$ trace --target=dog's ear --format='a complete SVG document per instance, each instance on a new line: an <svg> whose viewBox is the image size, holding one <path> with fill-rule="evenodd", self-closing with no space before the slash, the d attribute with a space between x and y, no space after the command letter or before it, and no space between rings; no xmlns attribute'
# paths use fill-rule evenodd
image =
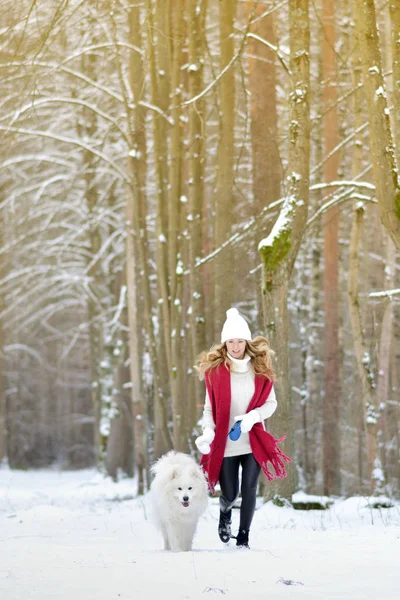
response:
<svg viewBox="0 0 400 600"><path fill-rule="evenodd" d="M173 467L171 471L170 476L171 480L177 478L179 475L179 471L177 467Z"/></svg>
<svg viewBox="0 0 400 600"><path fill-rule="evenodd" d="M193 478L202 479L202 473L200 469L197 466L193 466L190 473Z"/></svg>

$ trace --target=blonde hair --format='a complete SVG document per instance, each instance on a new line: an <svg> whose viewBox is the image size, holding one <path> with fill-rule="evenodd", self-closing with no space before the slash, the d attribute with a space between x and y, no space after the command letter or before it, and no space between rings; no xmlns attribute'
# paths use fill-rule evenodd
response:
<svg viewBox="0 0 400 600"><path fill-rule="evenodd" d="M258 336L251 340L246 342L245 354L249 355L251 359L251 364L255 374L264 376L273 382L275 376L272 364L273 353L266 338ZM194 367L198 374L200 380L204 379L206 373L224 363L232 371L232 363L228 356L226 343L213 345L208 351L201 352L197 359Z"/></svg>

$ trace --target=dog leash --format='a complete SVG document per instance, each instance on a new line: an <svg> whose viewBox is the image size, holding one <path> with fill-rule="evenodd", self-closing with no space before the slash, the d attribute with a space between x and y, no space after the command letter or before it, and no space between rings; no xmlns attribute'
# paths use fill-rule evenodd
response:
<svg viewBox="0 0 400 600"><path fill-rule="evenodd" d="M241 433L241 420L235 422L235 423L229 431L226 437L231 437L229 438L233 441L237 441L240 437ZM208 455L206 461L204 462L208 463L211 458L216 451L221 447L224 442L225 444L225 440L224 440L215 448L214 448L213 452Z"/></svg>

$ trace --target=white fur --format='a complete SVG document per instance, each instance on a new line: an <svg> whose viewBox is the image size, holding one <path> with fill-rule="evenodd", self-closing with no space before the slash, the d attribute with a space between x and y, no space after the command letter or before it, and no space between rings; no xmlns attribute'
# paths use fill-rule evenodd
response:
<svg viewBox="0 0 400 600"><path fill-rule="evenodd" d="M191 550L194 537L199 519L206 509L208 502L207 486L203 472L193 458L186 454L170 451L158 460L152 468L155 477L151 485L151 492L154 520L155 524L161 532L164 540L164 549L176 552Z"/></svg>

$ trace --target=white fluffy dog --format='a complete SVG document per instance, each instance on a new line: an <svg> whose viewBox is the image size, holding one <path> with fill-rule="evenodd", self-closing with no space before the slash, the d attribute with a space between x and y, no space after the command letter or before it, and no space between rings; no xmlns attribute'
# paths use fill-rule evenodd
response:
<svg viewBox="0 0 400 600"><path fill-rule="evenodd" d="M176 552L191 550L194 537L199 519L206 509L208 504L208 497L206 481L203 472L193 458L186 454L170 451L158 460L152 468L155 477L151 485L151 492L154 520L156 525L161 532L164 540L164 549Z"/></svg>

